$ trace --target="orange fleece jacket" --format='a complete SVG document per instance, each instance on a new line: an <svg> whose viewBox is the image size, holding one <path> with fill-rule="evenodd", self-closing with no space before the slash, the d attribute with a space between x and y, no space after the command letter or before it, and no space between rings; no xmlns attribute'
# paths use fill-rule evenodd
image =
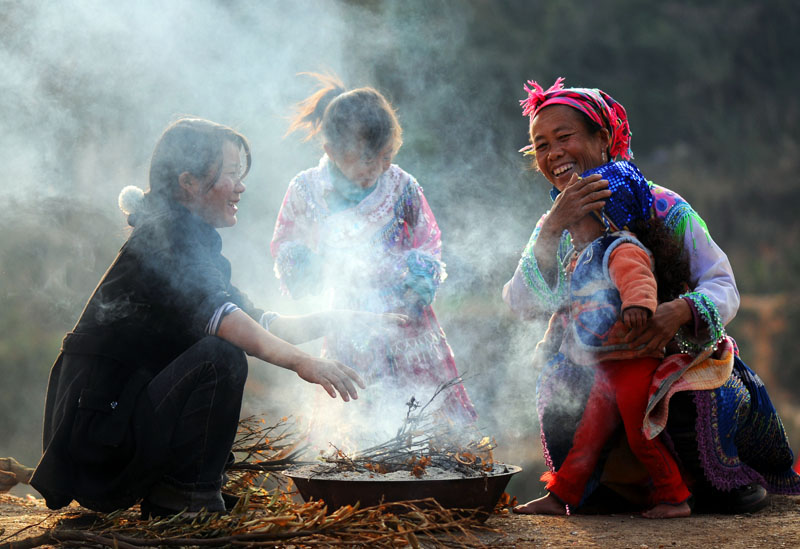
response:
<svg viewBox="0 0 800 549"><path fill-rule="evenodd" d="M621 311L633 306L642 307L650 311L651 315L655 312L657 305L657 284L655 276L651 268L651 259L646 251L637 245L630 243L622 243L613 250L609 258L609 272L611 280L619 291L622 303ZM609 351L598 355L596 360L614 360L634 358L644 356L639 352L632 349ZM612 329L608 344L620 344L628 332L620 317ZM663 356L663 352L657 351L646 356L659 358Z"/></svg>

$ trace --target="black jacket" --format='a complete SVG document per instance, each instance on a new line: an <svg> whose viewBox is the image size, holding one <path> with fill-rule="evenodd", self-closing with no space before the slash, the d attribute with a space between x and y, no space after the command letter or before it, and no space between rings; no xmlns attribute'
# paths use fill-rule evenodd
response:
<svg viewBox="0 0 800 549"><path fill-rule="evenodd" d="M156 424L145 388L150 379L195 343L206 337L206 326L214 311L227 302L233 302L258 321L262 312L230 283L230 264L221 254L222 241L216 230L180 205L145 219L137 225L93 293L73 331L67 335L51 371L45 405L42 458L30 483L44 496L50 508L58 509L76 499L83 505L103 512L132 505L160 475L166 462L170 431L168 426Z"/></svg>

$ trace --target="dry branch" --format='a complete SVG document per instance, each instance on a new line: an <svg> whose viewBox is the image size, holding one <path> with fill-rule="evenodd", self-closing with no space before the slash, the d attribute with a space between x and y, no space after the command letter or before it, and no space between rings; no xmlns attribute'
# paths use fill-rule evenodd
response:
<svg viewBox="0 0 800 549"><path fill-rule="evenodd" d="M424 406L412 396L406 404L408 409L406 416L394 437L385 442L349 455L334 446L331 454L323 457L323 461L342 471L352 471L382 473L406 470L419 477L429 465L456 472L466 477L480 476L494 469L493 451L496 447L495 441L461 425L455 425L435 413L427 411L434 399L446 390L463 381L458 377L439 385L430 400Z"/></svg>

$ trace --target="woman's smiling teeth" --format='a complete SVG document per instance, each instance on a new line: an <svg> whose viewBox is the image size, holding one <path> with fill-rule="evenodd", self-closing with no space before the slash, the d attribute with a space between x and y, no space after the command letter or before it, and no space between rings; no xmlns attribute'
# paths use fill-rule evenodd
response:
<svg viewBox="0 0 800 549"><path fill-rule="evenodd" d="M554 169L552 173L557 177L568 171L573 168L574 164L575 163L569 163Z"/></svg>

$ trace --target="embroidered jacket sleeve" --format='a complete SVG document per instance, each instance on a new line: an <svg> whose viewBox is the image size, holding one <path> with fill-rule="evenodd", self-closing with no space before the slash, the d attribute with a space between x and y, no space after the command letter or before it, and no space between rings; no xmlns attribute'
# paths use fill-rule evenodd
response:
<svg viewBox="0 0 800 549"><path fill-rule="evenodd" d="M314 250L316 245L314 234L316 223L314 207L310 200L308 187L310 170L298 175L290 182L277 218L271 245L271 253L275 261L274 271L281 284L282 291L296 298L312 293L317 293L321 272L321 263Z"/></svg>
<svg viewBox="0 0 800 549"><path fill-rule="evenodd" d="M502 293L503 299L513 312L524 319L530 319L537 315L550 315L559 309L566 299L566 272L564 264L571 248L571 242L568 231L564 231L559 243L556 260L556 264L559 266L555 286L551 287L545 280L538 267L534 253L534 246L547 213L545 213L538 222L522 254L512 279L504 285Z"/></svg>
<svg viewBox="0 0 800 549"><path fill-rule="evenodd" d="M723 324L729 323L736 315L741 301L731 266L727 256L713 240L704 221L680 195L668 189L651 184L651 189L654 199L654 208L656 215L663 218L666 224L683 242L689 258L691 274L690 287L695 291L705 294L717 309Z"/></svg>
<svg viewBox="0 0 800 549"><path fill-rule="evenodd" d="M691 274L690 285L697 291L706 294L716 306L724 324L728 324L736 316L740 303L740 297L731 266L727 256L710 236L697 238L693 231L687 230L684 236L684 248L689 254Z"/></svg>
<svg viewBox="0 0 800 549"><path fill-rule="evenodd" d="M445 265L441 260L441 232L419 184L411 177L395 207L395 215L404 221L403 236L410 243L410 248L406 253L406 264L408 271L404 280L405 285L413 290L421 299L425 305L429 305L433 300L440 284L446 277Z"/></svg>
<svg viewBox="0 0 800 549"><path fill-rule="evenodd" d="M636 306L644 308L654 313L657 306L657 291L656 280L651 268L651 258L645 250L633 244L623 243L616 247L610 254L608 268L611 279L618 290L622 301L621 310Z"/></svg>

